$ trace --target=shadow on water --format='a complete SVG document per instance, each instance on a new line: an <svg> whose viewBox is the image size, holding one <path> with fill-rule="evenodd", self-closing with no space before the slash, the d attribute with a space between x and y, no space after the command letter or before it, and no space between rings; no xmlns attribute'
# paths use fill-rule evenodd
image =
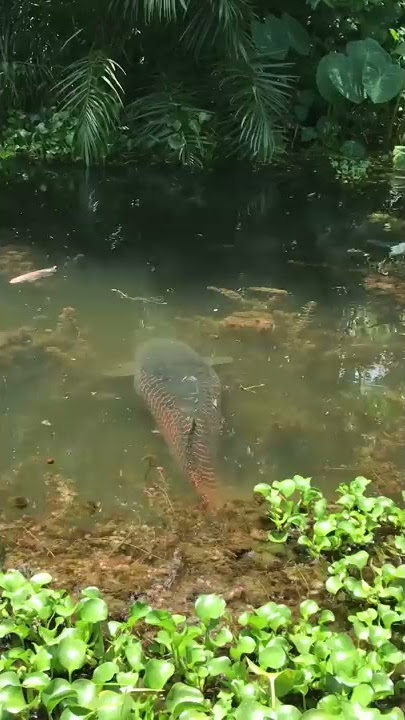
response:
<svg viewBox="0 0 405 720"><path fill-rule="evenodd" d="M185 341L203 356L230 357L233 362L216 367L222 386L223 432L219 440L218 483L223 500L249 501L254 483L283 478L295 473L313 476L326 494L358 473L369 476L378 492L396 493L402 480L404 399L403 358L405 285L402 263L385 262L389 247L403 240L403 221L399 219L400 192L383 179L357 191L338 184L313 169L264 175L187 175L154 171L58 172L49 169L12 183L2 192L0 212L1 356L1 437L0 495L5 524L29 517L63 522L52 541L54 558L59 537L73 543L71 532L83 533L90 523L115 514L122 523L142 519L158 526L171 514L175 497L189 513L196 498L172 458L149 413L135 393L131 378L122 373L122 364L131 360L135 346L147 337L174 337ZM8 279L21 273L57 264L58 273L36 284L8 285ZM170 548L169 531L165 525L165 546ZM204 520L194 518L193 534ZM41 546L50 562L46 537ZM33 538L39 538L41 525L32 530Z"/></svg>

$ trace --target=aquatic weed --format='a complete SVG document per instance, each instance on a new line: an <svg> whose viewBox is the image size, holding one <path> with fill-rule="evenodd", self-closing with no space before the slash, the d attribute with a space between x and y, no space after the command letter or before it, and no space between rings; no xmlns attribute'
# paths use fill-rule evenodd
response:
<svg viewBox="0 0 405 720"><path fill-rule="evenodd" d="M76 600L62 589L53 589L51 576L45 572L26 578L18 569L0 573L0 718L28 718L39 713L62 720L121 720L127 719L232 720L364 720L404 720L403 712L395 705L404 688L401 673L405 658L401 637L405 618L403 581L405 572L401 559L402 543L397 542L404 524L403 510L387 498L368 498L363 495L368 483L363 477L339 488L340 500L330 509L320 491L312 487L310 479L296 476L291 480L255 487L270 506L269 516L277 531L318 557L338 550L340 555L329 563L325 589L332 596L342 592L350 610L347 618L336 618L335 613L310 597L301 601L297 617L287 605L270 601L255 609L247 608L234 619L223 598L213 593L198 596L192 617L157 609L138 601L133 603L125 620L113 620L97 586L86 587ZM391 532L384 540L391 561L380 562L366 549L349 552L349 529L344 523L356 523L364 543L384 524ZM302 527L312 545L302 545L294 533ZM323 534L316 531L316 524L329 522L329 531ZM319 541L321 537L335 540L326 544Z"/></svg>

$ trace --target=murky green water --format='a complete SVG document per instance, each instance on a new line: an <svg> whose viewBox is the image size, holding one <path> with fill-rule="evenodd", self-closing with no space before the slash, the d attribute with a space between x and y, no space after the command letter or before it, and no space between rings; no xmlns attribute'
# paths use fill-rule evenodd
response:
<svg viewBox="0 0 405 720"><path fill-rule="evenodd" d="M205 356L230 356L234 362L217 367L223 386L224 425L218 461L218 484L225 497L246 496L257 481L278 479L297 473L312 475L325 491L358 473L368 474L382 492L401 476L403 463L404 373L404 284L376 271L376 263L386 257L385 247L402 241L398 202L386 182L374 183L362 191L345 188L312 171L249 178L245 175L178 176L153 172L68 173L51 171L9 184L2 192L0 217L1 430L0 497L3 508L12 510L14 496L26 496L31 510L40 509L56 475L69 480L83 499L101 503L104 508L143 506L150 479L147 456L153 456L174 492L191 498L193 491L177 469L146 408L134 393L131 378L118 377L121 363L131 360L136 344L149 337L174 337L184 340ZM59 272L37 284L9 285L8 280L19 273L56 264ZM234 299L209 287L238 291L242 298ZM252 287L286 290L288 294L248 290ZM371 217L374 213L388 213L391 219Z"/></svg>

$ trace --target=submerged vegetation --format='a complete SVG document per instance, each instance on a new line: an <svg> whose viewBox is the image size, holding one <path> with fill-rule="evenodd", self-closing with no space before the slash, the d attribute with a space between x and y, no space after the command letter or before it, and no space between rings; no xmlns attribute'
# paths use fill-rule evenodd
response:
<svg viewBox="0 0 405 720"><path fill-rule="evenodd" d="M81 159L88 164L109 159L153 161L203 167L230 159L244 160L252 164L266 164L281 153L301 147L344 158L347 165L342 172L359 179L367 172L366 155L374 150L393 155L396 167L403 167L404 139L402 130L404 74L404 6L397 0L358 0L312 0L267 6L255 0L214 0L206 4L189 0L110 0L61 3L7 0L3 8L0 35L0 159L4 162L18 154L33 159Z"/></svg>
<svg viewBox="0 0 405 720"><path fill-rule="evenodd" d="M403 650L404 604L404 511L388 498L364 496L367 480L358 477L348 485L340 485L338 502L331 506L310 480L298 476L269 486L259 485L255 490L264 497L272 529L287 528L288 541L302 564L315 562L322 573L329 601L315 600L313 591L293 609L270 600L254 610L250 605L235 615L221 596L212 592L199 595L189 616L157 609L140 600L133 601L124 617L112 617L98 587L88 586L74 596L52 587L52 576L44 571L27 577L15 568L0 574L1 600L0 717L43 717L77 720L81 718L108 720L144 720L178 718L182 720L224 719L245 720L379 720L400 720L404 718L400 705L403 694L402 672L405 658ZM323 547L301 541L290 529L306 529L307 537L324 537ZM346 614L342 610L341 599L334 597L344 591ZM353 524L362 529L349 542Z"/></svg>

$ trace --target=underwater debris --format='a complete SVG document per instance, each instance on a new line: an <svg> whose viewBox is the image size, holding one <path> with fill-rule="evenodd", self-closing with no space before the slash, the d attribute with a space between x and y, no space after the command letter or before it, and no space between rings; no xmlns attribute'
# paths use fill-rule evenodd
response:
<svg viewBox="0 0 405 720"><path fill-rule="evenodd" d="M272 315L269 313L264 312L260 313L253 311L240 311L226 317L219 322L219 326L229 329L253 329L259 332L266 332L274 330L275 326L275 322Z"/></svg>
<svg viewBox="0 0 405 720"><path fill-rule="evenodd" d="M240 293L236 291L230 289L224 288L220 288L213 286L208 286L207 289L210 290L214 291L220 294L229 299L237 301L243 301L244 299L243 295Z"/></svg>
<svg viewBox="0 0 405 720"><path fill-rule="evenodd" d="M249 287L248 290L255 292L264 293L274 295L285 296L289 294L287 290L278 288L264 287Z"/></svg>

